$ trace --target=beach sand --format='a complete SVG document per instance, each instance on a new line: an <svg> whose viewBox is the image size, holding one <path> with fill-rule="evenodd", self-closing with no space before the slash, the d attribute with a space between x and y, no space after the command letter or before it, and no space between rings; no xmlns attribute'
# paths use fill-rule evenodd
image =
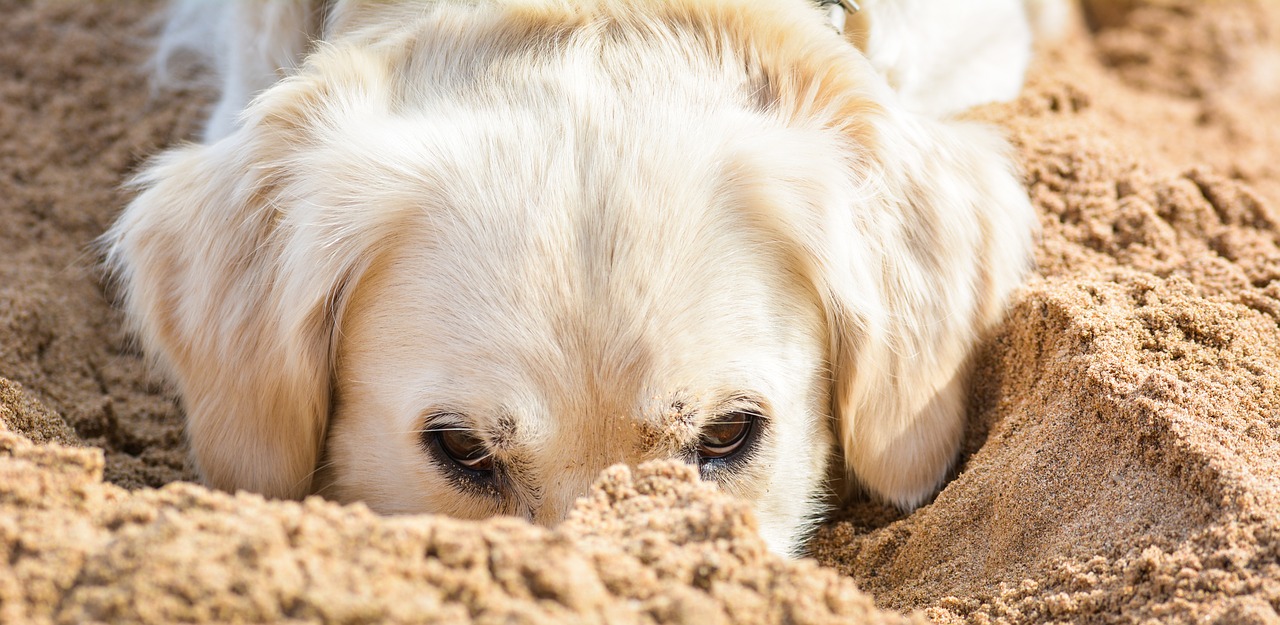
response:
<svg viewBox="0 0 1280 625"><path fill-rule="evenodd" d="M822 623L931 621L941 623L1280 623L1280 3L1273 0L1085 0L1077 24L1043 50L1019 99L970 113L1007 130L1043 226L1035 274L977 354L964 456L937 499L909 515L870 501L849 506L820 528L811 545L813 559L786 561L766 552L749 511L673 464L609 470L567 523L550 531L507 518L475 523L432 517L379 518L363 508L314 500L298 503L211 492L190 482L176 399L130 345L91 244L128 200L120 185L150 154L195 132L209 95L198 90L154 94L142 69L154 4L0 0L0 275L0 563L0 622L517 622Z"/></svg>

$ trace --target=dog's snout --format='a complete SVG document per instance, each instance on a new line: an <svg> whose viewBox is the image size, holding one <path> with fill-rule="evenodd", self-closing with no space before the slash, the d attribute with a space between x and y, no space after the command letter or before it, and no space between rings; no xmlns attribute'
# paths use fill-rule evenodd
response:
<svg viewBox="0 0 1280 625"><path fill-rule="evenodd" d="M585 473L578 475L566 475L557 479L557 483L548 485L545 499L534 512L534 523L552 528L567 519L578 500L590 493L591 485L597 478L597 472L593 471L589 474Z"/></svg>
<svg viewBox="0 0 1280 625"><path fill-rule="evenodd" d="M529 520L539 525L550 527L557 525L568 517L569 511L572 505L546 505L544 504L530 511L529 516Z"/></svg>
<svg viewBox="0 0 1280 625"><path fill-rule="evenodd" d="M525 518L536 524L548 527L554 527L568 518L578 499L589 494L592 484L598 477L599 471L592 468L580 467L574 470L568 470L556 475L549 476L542 486L540 496L536 501L529 502L524 511Z"/></svg>

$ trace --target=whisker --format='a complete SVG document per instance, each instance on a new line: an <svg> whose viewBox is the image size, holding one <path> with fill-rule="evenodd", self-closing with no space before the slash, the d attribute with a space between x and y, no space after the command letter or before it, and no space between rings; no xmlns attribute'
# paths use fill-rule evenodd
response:
<svg viewBox="0 0 1280 625"><path fill-rule="evenodd" d="M311 471L297 482L295 483L294 488L296 488L302 484L312 479L321 471L334 465L335 461L328 461L317 466ZM315 492L314 494L319 494L319 492Z"/></svg>

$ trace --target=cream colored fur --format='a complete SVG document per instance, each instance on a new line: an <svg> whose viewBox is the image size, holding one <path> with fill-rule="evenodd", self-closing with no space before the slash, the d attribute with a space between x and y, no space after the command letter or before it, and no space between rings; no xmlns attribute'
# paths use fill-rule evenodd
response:
<svg viewBox="0 0 1280 625"><path fill-rule="evenodd" d="M210 485L293 498L316 492L388 513L439 512L465 517L511 514L553 524L605 466L682 455L707 421L747 401L765 416L757 448L741 469L709 476L756 507L763 534L778 551L794 552L831 500L832 474L844 474L865 491L909 509L931 498L955 459L964 421L967 358L1027 269L1035 219L999 136L983 125L928 117L893 91L865 56L839 38L804 0L526 0L253 4L261 14L223 3L179 8L231 21L234 42L259 37L255 46L216 51L229 84L206 132L207 143L172 149L150 164L134 183L139 193L104 239L130 318L147 351L179 385L196 465ZM441 415L483 439L504 470L503 487L490 493L463 488L421 446L420 430ZM298 43L314 32L324 37L307 52ZM277 82L270 65L289 68Z"/></svg>
<svg viewBox="0 0 1280 625"><path fill-rule="evenodd" d="M933 115L953 114L986 102L1009 100L1018 94L1030 61L1033 38L1055 38L1062 32L1071 16L1066 0L860 0L861 10L847 21L850 37L897 92L901 103L912 110Z"/></svg>

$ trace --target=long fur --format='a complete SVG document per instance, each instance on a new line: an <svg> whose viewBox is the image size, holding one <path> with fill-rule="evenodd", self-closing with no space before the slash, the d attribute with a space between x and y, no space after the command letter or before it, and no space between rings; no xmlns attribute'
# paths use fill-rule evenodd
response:
<svg viewBox="0 0 1280 625"><path fill-rule="evenodd" d="M123 285L125 311L147 350L179 385L194 456L204 479L214 486L295 498L318 490L386 512L444 512L469 518L507 512L552 524L605 465L680 455L707 421L745 401L764 414L760 441L747 463L714 479L756 507L764 535L778 551L795 552L826 501L833 449L855 486L908 509L930 498L954 460L962 431L968 357L977 338L996 321L1028 266L1035 220L1002 141L989 127L933 117L892 88L867 57L840 39L807 2L560 0L441 2L266 3L258 14L220 3L239 40L254 38L259 58L221 58L227 88L201 144L177 148L159 157L133 182L139 193L104 239L109 263ZM433 419L475 431L505 467L502 493L472 493L424 450L421 433ZM277 81L261 69L297 66ZM1021 70L986 92L1006 92Z"/></svg>

